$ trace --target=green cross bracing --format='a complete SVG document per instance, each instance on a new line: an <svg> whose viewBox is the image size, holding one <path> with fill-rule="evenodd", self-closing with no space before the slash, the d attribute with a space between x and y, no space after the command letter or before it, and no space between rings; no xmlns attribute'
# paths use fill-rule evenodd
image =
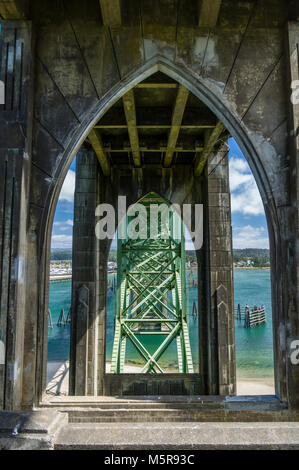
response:
<svg viewBox="0 0 299 470"><path fill-rule="evenodd" d="M126 356L126 344L128 340L132 343L145 363L140 373L164 373L159 361L172 342L176 341L177 357L177 368L180 373L194 373L187 318L186 303L186 277L184 224L180 217L164 200L154 193L150 193L139 202L137 211L139 222L139 234L141 225L144 233L142 238L133 239L126 234L130 231L130 224L135 218L131 215L127 215L118 230L117 253L117 305L115 321L115 329L110 373L123 373ZM162 335L162 341L154 352L150 352L143 339L147 335ZM153 221L152 213L153 207L159 208L158 215Z"/></svg>

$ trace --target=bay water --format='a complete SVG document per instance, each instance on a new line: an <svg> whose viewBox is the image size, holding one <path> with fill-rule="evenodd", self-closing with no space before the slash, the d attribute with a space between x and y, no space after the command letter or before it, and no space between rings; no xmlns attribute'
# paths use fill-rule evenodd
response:
<svg viewBox="0 0 299 470"><path fill-rule="evenodd" d="M243 321L235 320L236 357L238 377L251 378L273 377L273 344L271 300L270 271L261 269L235 269L234 274L234 299L236 308L239 302L243 307L246 303L251 307L255 304L260 307L263 303L266 309L267 322L256 327L245 329ZM70 332L70 325L57 326L58 316L63 307L66 316L70 307L71 297L71 281L59 282L51 282L49 307L52 315L53 327L48 329L48 361L58 362L69 360ZM193 285L194 275L190 270L187 274L188 283L187 294L188 316L190 339L195 371L198 371L198 317L192 315L194 301L197 302L197 287ZM116 296L113 290L109 288L107 299L106 351L106 361L110 362L111 358L114 329L114 319L116 307ZM161 358L159 362L165 370L174 370L176 365L176 345L174 341ZM127 359L126 363L140 366L143 362L133 346L127 340ZM153 352L158 347L162 340L161 336L157 335L153 337L147 337L149 350ZM109 281L115 275L109 274Z"/></svg>

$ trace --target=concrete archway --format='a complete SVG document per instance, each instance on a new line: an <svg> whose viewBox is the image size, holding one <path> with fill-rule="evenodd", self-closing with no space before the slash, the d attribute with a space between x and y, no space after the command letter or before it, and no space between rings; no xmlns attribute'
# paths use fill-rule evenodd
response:
<svg viewBox="0 0 299 470"><path fill-rule="evenodd" d="M197 78L189 71L177 66L162 57L157 57L132 73L123 81L119 83L110 90L85 117L81 124L77 129L64 153L52 183L52 190L48 196L41 225L47 229L41 231L40 246L45 247L44 252L43 271L40 277L45 280L45 289L41 294L43 298L41 305L47 305L47 271L51 230L56 204L65 174L75 154L93 126L117 100L132 87L157 71L161 71L186 87L213 111L218 118L223 122L231 134L235 138L247 159L257 182L263 200L269 228L272 257L272 265L276 265L275 257L276 247L279 243L280 229L268 174L257 150L258 145L251 136L249 131L236 114L220 97L209 81ZM44 352L44 346L42 339L39 344ZM39 383L39 391L43 390L43 384ZM45 364L45 354L41 352L43 356L43 364ZM274 313L274 325L277 325ZM44 331L42 337L46 337Z"/></svg>
<svg viewBox="0 0 299 470"><path fill-rule="evenodd" d="M212 9L208 0L197 2L192 0L114 1L115 8L109 9L114 0L66 1L62 2L0 1L1 32L0 39L0 81L5 83L5 105L0 105L0 349L3 357L0 366L0 408L9 411L29 409L31 428L37 438L42 422L34 424L44 385L47 332L48 272L50 232L55 208L62 182L72 158L79 149L91 126L119 96L155 70L161 70L201 99L227 127L245 155L257 182L264 204L270 234L276 394L278 398L245 400L217 397L215 411L215 400L210 397L203 401L204 410L191 412L193 419L215 420L227 421L239 419L251 421L297 421L299 409L299 372L297 348L299 334L299 246L298 242L299 148L298 132L299 114L297 101L290 98L299 77L298 36L299 15L296 1L268 0L237 2L230 0L217 1ZM22 425L18 437L3 446L29 446ZM269 445L290 446L290 435L285 433L281 422L282 442L269 439ZM4 412L4 420L14 420L27 421L28 414ZM175 157L172 170L178 188L181 183L178 167L183 160ZM217 266L207 274L217 285L223 271ZM216 285L217 310L219 305L222 313L224 289ZM155 441L158 446L163 444L168 436L163 430ZM55 438L49 434L42 444L53 448ZM62 421L56 411L49 433ZM234 393L223 379L223 395ZM219 191L212 194L215 208L219 207ZM259 425L254 430L257 441L263 439ZM64 435L72 438L73 427L66 426ZM232 445L248 445L241 436ZM188 403L177 416L184 420ZM120 421L123 415L118 409L114 416ZM220 394L217 386L207 394ZM186 160L195 177L191 159ZM201 437L202 426L194 425L196 429ZM122 430L127 443L127 426ZM223 366L222 379L229 371ZM97 438L102 446L102 430ZM141 445L131 437L130 444ZM148 419L151 413L148 408L144 417ZM219 345L216 339L213 343L214 351ZM120 170L111 157L117 174ZM175 446L182 444L174 436ZM175 432L170 424L165 429ZM222 344L228 346L227 335ZM110 442L115 445L114 433ZM134 163L134 172L140 166Z"/></svg>

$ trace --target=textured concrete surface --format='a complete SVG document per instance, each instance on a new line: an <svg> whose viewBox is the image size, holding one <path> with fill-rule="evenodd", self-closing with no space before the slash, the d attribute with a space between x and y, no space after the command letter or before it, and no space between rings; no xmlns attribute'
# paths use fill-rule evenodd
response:
<svg viewBox="0 0 299 470"><path fill-rule="evenodd" d="M171 450L176 449L293 449L299 449L299 423L221 423L156 423L112 424L72 424L63 429L58 436L55 443L55 449L159 449Z"/></svg>
<svg viewBox="0 0 299 470"><path fill-rule="evenodd" d="M68 419L66 414L52 410L42 410L40 411L0 412L0 450L49 450L54 448L54 439L63 426L67 425Z"/></svg>
<svg viewBox="0 0 299 470"><path fill-rule="evenodd" d="M289 423L285 422L273 423L250 423L238 422L234 423L212 422L180 422L174 420L170 423L164 422L115 422L101 423L94 421L76 423L68 422L67 414L49 410L33 412L0 412L0 450L40 450L117 449L163 449L167 450L180 449L299 449L299 423Z"/></svg>
<svg viewBox="0 0 299 470"><path fill-rule="evenodd" d="M58 409L68 414L69 422L83 423L122 422L208 422L234 422L238 421L251 422L277 422L282 421L299 422L299 415L296 411L287 409L275 396L264 396L256 397L250 396L236 397L206 396L180 396L176 395L166 396L104 397L51 396L47 395L40 406L46 409Z"/></svg>

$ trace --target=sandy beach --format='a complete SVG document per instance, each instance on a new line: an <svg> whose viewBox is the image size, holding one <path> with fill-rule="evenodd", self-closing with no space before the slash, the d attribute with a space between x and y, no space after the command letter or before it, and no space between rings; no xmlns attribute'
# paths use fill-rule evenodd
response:
<svg viewBox="0 0 299 470"><path fill-rule="evenodd" d="M64 362L48 362L47 367L47 382L46 393L52 395L68 395L69 365L69 361ZM243 373L242 377L237 377L237 395L274 395L274 379L270 377L261 377L257 378L253 377L245 377ZM125 365L125 373L138 373L141 371L141 367L130 365ZM106 363L106 372L109 373L110 368L110 364Z"/></svg>
<svg viewBox="0 0 299 470"><path fill-rule="evenodd" d="M274 383L274 379L266 377L264 378L247 378L237 379L237 395L275 395Z"/></svg>

